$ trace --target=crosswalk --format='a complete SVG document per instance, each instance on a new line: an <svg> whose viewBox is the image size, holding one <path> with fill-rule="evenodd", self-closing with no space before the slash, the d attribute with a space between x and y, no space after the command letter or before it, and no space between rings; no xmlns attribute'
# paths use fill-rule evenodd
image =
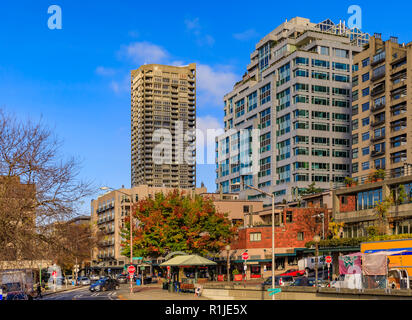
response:
<svg viewBox="0 0 412 320"><path fill-rule="evenodd" d="M94 292L90 294L78 294L73 297L75 300L84 298L93 297L97 297L104 298L109 297L109 299L116 296L117 294L116 290L111 292Z"/></svg>

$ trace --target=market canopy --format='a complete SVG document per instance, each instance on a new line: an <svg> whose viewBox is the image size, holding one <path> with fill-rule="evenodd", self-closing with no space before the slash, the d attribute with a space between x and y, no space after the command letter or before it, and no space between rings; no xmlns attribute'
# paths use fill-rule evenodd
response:
<svg viewBox="0 0 412 320"><path fill-rule="evenodd" d="M171 259L160 264L160 266L204 266L217 265L217 263L208 259L202 257L197 255L185 255L183 256L177 256Z"/></svg>

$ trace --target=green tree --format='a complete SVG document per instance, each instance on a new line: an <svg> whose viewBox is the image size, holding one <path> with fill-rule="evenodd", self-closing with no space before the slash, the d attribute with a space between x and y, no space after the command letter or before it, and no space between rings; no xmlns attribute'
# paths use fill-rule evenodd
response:
<svg viewBox="0 0 412 320"><path fill-rule="evenodd" d="M315 182L314 182L307 186L306 190L305 190L301 192L301 195L307 195L319 193L323 191L322 189L316 187Z"/></svg>
<svg viewBox="0 0 412 320"><path fill-rule="evenodd" d="M133 229L133 255L145 257L158 257L174 251L182 251L204 255L210 253L216 253L233 240L237 232L237 227L233 226L227 215L216 211L212 201L199 196L192 197L183 195L176 190L166 195L160 193L156 194L154 198L141 200L133 206L133 216L138 222L138 227ZM126 219L125 227L122 231L122 236L125 240L122 244L122 254L130 257L130 220Z"/></svg>

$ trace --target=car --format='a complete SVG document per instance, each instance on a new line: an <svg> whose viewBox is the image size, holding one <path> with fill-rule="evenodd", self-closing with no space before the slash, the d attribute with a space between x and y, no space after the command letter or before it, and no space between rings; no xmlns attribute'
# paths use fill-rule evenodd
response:
<svg viewBox="0 0 412 320"><path fill-rule="evenodd" d="M312 287L315 286L315 278L301 277L297 277L299 278L295 278L294 282L290 285L293 286L308 286Z"/></svg>
<svg viewBox="0 0 412 320"><path fill-rule="evenodd" d="M81 285L90 285L91 283L90 279L87 277L79 277L78 280L78 284Z"/></svg>
<svg viewBox="0 0 412 320"><path fill-rule="evenodd" d="M285 286L290 285L293 281L293 277L289 276L275 276L275 286ZM272 285L272 277L268 277L261 285L263 286L268 285Z"/></svg>
<svg viewBox="0 0 412 320"><path fill-rule="evenodd" d="M127 283L128 281L128 276L124 274L121 274L117 276L117 279L119 283Z"/></svg>
<svg viewBox="0 0 412 320"><path fill-rule="evenodd" d="M107 278L105 279L100 279L94 283L90 285L90 286L89 290L93 292L94 291L100 292L99 291L115 290L119 289L119 282L115 279Z"/></svg>
<svg viewBox="0 0 412 320"><path fill-rule="evenodd" d="M89 276L91 277L89 277L91 281L99 280L100 276L99 278L99 275L93 274L91 275Z"/></svg>
<svg viewBox="0 0 412 320"><path fill-rule="evenodd" d="M305 270L291 269L289 270L288 270L284 273L283 273L279 276L290 276L294 277L303 276L305 274Z"/></svg>

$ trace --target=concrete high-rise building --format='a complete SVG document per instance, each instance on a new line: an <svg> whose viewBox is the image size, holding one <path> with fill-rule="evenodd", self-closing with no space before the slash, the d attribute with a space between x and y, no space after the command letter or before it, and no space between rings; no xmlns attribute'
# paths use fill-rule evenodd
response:
<svg viewBox="0 0 412 320"><path fill-rule="evenodd" d="M393 37L389 40L383 41L380 35L376 34L362 52L354 56L354 62L358 70L354 73L353 82L352 128L352 175L355 179L366 180L378 169L384 169L393 177L402 176L405 163L412 163L412 150L407 148L411 146L412 132L410 124L412 113L412 100L411 85L412 76L408 70L412 70L412 43L406 44L399 44L397 38Z"/></svg>
<svg viewBox="0 0 412 320"><path fill-rule="evenodd" d="M224 115L225 133L216 138L217 170L216 184L224 193L241 191L241 196L251 199L262 196L251 189L243 189L245 183L262 189L266 192L275 194L277 202L294 200L314 181L317 188L329 189L334 182L340 182L350 174L351 152L350 142L351 136L350 126L351 116L351 79L354 54L361 52L364 44L368 42L369 36L357 29L348 29L343 22L336 25L329 20L316 24L305 18L298 17L285 22L258 42L244 76L224 98Z"/></svg>
<svg viewBox="0 0 412 320"><path fill-rule="evenodd" d="M180 67L152 64L142 66L138 69L131 72L131 186L146 185L153 187L192 188L196 186L195 145L196 112L196 64Z"/></svg>

